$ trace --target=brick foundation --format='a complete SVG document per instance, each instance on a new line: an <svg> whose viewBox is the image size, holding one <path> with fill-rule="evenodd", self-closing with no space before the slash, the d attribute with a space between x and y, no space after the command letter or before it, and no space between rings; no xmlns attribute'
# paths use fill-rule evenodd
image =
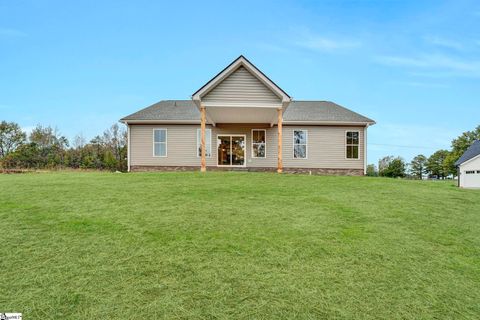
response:
<svg viewBox="0 0 480 320"><path fill-rule="evenodd" d="M343 169L321 168L284 168L282 172L286 173L301 174L324 175L335 175L358 176L363 176L364 172L363 169ZM131 172L149 172L154 171L171 172L194 171L200 171L200 166L131 166ZM211 167L207 167L207 171L233 171L256 172L276 172L277 168L265 167L236 167L232 168L228 167L218 167L215 166Z"/></svg>

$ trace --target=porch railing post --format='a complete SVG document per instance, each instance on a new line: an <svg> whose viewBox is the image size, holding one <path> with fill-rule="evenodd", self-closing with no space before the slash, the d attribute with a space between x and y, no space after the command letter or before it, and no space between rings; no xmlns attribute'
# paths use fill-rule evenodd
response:
<svg viewBox="0 0 480 320"><path fill-rule="evenodd" d="M277 109L278 115L277 125L278 129L278 158L277 171L278 173L282 173L283 171L282 152L282 126L283 117L282 112L282 108L278 108L280 109Z"/></svg>
<svg viewBox="0 0 480 320"><path fill-rule="evenodd" d="M206 172L206 150L205 137L206 117L206 112L205 108L202 104L200 109L201 113L201 172Z"/></svg>

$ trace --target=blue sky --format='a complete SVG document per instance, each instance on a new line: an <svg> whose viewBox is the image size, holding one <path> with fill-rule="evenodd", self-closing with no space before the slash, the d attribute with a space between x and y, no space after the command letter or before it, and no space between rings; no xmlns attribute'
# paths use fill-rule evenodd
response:
<svg viewBox="0 0 480 320"><path fill-rule="evenodd" d="M440 148L448 148L452 139L480 124L480 1L474 1L251 1L191 1L25 1L0 0L0 120L16 121L27 130L38 124L55 126L70 139L80 132L87 138L92 138L123 116L163 99L189 99L190 95L241 53L247 57L296 100L331 100L376 120L377 124L369 129L369 162L375 162L384 155L399 155L409 160L418 153L430 154Z"/></svg>

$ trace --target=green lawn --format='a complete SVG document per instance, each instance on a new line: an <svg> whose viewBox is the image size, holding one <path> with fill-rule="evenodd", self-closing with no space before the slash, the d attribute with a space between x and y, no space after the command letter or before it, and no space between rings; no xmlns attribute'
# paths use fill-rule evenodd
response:
<svg viewBox="0 0 480 320"><path fill-rule="evenodd" d="M372 318L399 319L480 318L480 191L457 189L452 182L428 182L358 177L331 177L250 173L127 173L57 173L0 175L0 312L11 311L22 312L25 319L107 319L111 318L126 319L256 319L315 319L319 318L362 319Z"/></svg>

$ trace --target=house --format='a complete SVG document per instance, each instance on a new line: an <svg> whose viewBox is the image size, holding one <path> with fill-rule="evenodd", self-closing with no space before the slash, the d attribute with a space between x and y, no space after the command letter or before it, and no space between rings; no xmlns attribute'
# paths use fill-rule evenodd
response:
<svg viewBox="0 0 480 320"><path fill-rule="evenodd" d="M458 186L466 188L480 188L480 140L476 140L455 163L457 167L458 173Z"/></svg>
<svg viewBox="0 0 480 320"><path fill-rule="evenodd" d="M240 56L192 95L191 100L164 100L119 120L128 126L128 171L159 170L222 170L229 169L255 171L298 172L359 175L365 174L367 159L367 128L376 122L368 118L329 101L297 101L293 99L248 60L244 56Z"/></svg>

